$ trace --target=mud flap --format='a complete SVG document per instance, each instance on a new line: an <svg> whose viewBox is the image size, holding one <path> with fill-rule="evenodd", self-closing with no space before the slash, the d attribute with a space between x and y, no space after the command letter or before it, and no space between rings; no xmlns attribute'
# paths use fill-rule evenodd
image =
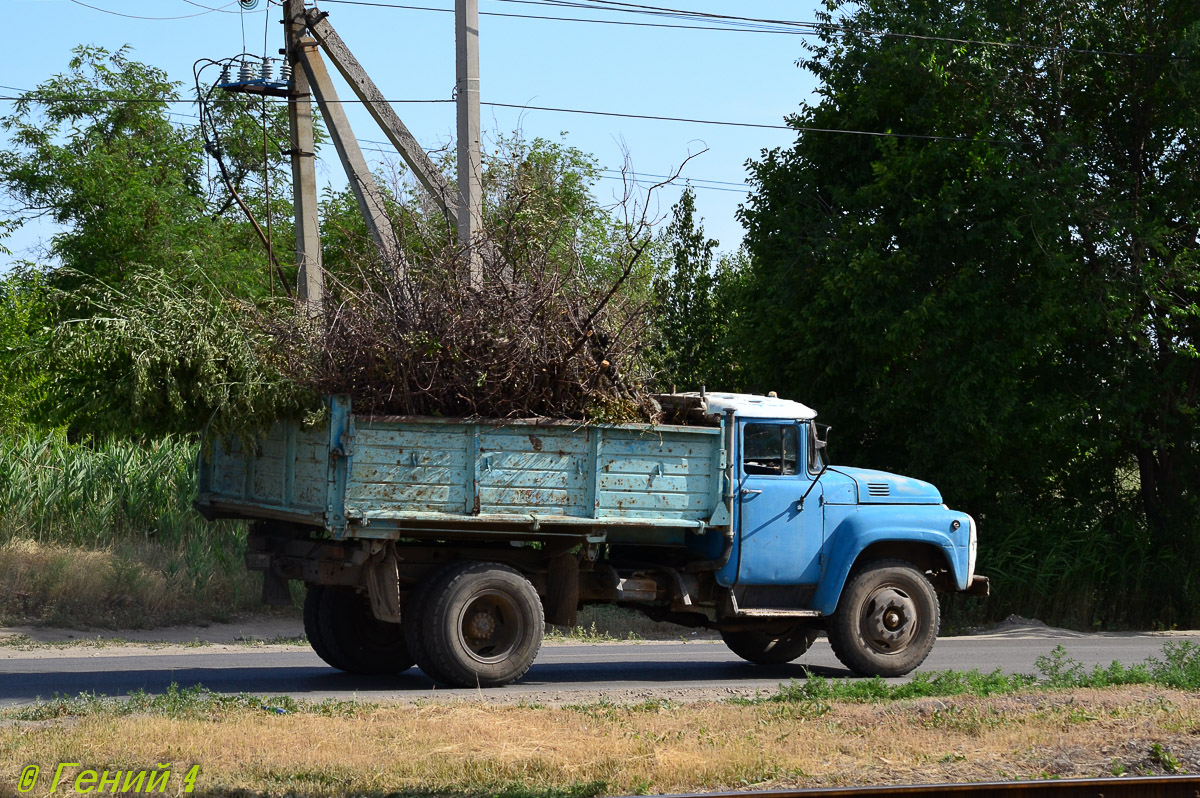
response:
<svg viewBox="0 0 1200 798"><path fill-rule="evenodd" d="M277 572L276 568L272 564L263 569L263 587L261 600L263 605L272 606L292 606L292 601L287 578Z"/></svg>
<svg viewBox="0 0 1200 798"><path fill-rule="evenodd" d="M401 623L401 608L399 586L398 561L394 544L389 542L383 552L364 565L364 572L372 613L379 620L394 623Z"/></svg>
<svg viewBox="0 0 1200 798"><path fill-rule="evenodd" d="M578 621L578 607L580 596L579 563L575 554L565 553L550 559L547 583L547 594L545 604L545 623L561 626L575 626Z"/></svg>

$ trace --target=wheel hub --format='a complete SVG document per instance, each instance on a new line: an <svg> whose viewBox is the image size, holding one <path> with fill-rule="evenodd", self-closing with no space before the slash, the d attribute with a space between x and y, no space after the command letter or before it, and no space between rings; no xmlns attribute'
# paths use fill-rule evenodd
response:
<svg viewBox="0 0 1200 798"><path fill-rule="evenodd" d="M468 656L480 663L492 663L501 662L517 648L525 632L514 598L504 591L488 589L477 592L467 603L460 618L461 639Z"/></svg>
<svg viewBox="0 0 1200 798"><path fill-rule="evenodd" d="M496 632L496 622L494 617L488 612L474 612L468 620L466 631L467 636L478 640L490 638Z"/></svg>
<svg viewBox="0 0 1200 798"><path fill-rule="evenodd" d="M865 604L860 627L864 638L870 647L881 653L893 654L902 652L912 641L919 629L915 601L907 592L896 586L882 586L872 592Z"/></svg>

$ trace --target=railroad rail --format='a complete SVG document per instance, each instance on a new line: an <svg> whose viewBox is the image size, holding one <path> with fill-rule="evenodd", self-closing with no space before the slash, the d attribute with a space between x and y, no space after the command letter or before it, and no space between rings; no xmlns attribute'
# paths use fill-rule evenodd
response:
<svg viewBox="0 0 1200 798"><path fill-rule="evenodd" d="M1126 777L934 784L817 788L672 795L664 798L893 798L908 796L943 798L958 796L965 798L1083 798L1200 798L1200 776L1157 776L1153 777Z"/></svg>

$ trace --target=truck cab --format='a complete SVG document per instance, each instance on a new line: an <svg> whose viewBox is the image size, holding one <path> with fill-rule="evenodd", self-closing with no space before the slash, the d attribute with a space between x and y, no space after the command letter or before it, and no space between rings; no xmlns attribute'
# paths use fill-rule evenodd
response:
<svg viewBox="0 0 1200 798"><path fill-rule="evenodd" d="M711 393L703 395L707 410L725 415L732 427L731 551L715 578L729 593L722 633L736 652L753 661L779 662L808 646L819 630L827 633L838 657L855 672L894 676L909 672L924 660L936 639L939 617L936 589L986 595L987 580L974 574L977 545L976 525L971 515L947 509L938 490L927 482L881 471L832 465L827 456L827 428L820 430L815 411L799 403L772 397Z"/></svg>

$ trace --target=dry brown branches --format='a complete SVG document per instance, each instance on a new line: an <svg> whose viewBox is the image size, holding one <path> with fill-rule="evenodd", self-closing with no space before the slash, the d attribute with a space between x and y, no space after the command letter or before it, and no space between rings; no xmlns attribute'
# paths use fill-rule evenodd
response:
<svg viewBox="0 0 1200 798"><path fill-rule="evenodd" d="M336 282L324 324L315 330L282 319L266 320L287 374L323 394L350 394L358 412L372 414L501 417L552 417L617 421L652 418L656 408L640 387L647 378L643 355L651 322L648 251L653 237L648 195L635 199L633 183L627 183L625 201L606 211L597 209L587 220L546 200L546 186L518 167L505 187L504 200L492 207L484 234L474 244L483 255L485 277L481 288L468 285L464 254L435 232L410 232L405 270L377 261L361 264Z"/></svg>

